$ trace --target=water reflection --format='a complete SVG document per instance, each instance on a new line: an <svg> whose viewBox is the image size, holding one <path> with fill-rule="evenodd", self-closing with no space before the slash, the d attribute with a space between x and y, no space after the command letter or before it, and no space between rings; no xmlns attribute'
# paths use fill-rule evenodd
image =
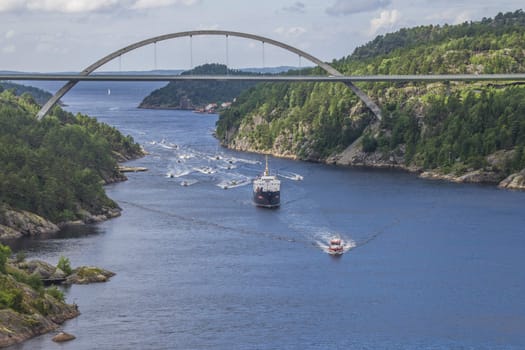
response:
<svg viewBox="0 0 525 350"><path fill-rule="evenodd" d="M77 240L85 237L98 235L103 232L100 226L93 224L82 225L80 224L74 224L65 226L55 233L41 234L42 235L24 237L17 239L3 240L2 243L10 247L13 253L24 252L29 255L51 253L56 252L57 246L60 246L62 240Z"/></svg>

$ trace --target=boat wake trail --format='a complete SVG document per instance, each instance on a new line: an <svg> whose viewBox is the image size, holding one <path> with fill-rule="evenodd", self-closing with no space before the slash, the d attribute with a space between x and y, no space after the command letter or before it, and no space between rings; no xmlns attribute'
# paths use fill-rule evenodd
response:
<svg viewBox="0 0 525 350"><path fill-rule="evenodd" d="M362 239L357 241L351 238L347 235L331 233L327 231L322 231L316 235L316 239L313 244L324 252L329 254L329 248L330 240L336 237L341 239L343 243L343 254L349 251L366 245L374 240L384 233L390 228L395 225L397 225L400 221L399 219L395 219L395 220L373 232Z"/></svg>
<svg viewBox="0 0 525 350"><path fill-rule="evenodd" d="M166 177L171 178L176 178L181 177L187 175L191 173L191 170L187 169L176 169L172 168L167 172Z"/></svg>
<svg viewBox="0 0 525 350"><path fill-rule="evenodd" d="M336 237L340 238L342 242L343 254L351 250L356 247L357 247L357 243L349 237L343 235L330 233L326 232L322 232L317 235L318 238L312 244L317 247L327 254L330 254L329 248L330 240Z"/></svg>
<svg viewBox="0 0 525 350"><path fill-rule="evenodd" d="M355 248L361 247L366 245L374 240L384 233L390 228L398 224L399 224L400 220L399 219L395 219L395 220L373 232L365 238L364 239L357 242Z"/></svg>
<svg viewBox="0 0 525 350"><path fill-rule="evenodd" d="M207 227L211 227L222 230L274 240L314 247L328 254L329 242L335 236L342 239L343 247L343 253L347 252L366 245L374 240L387 231L391 227L399 223L399 220L397 219L374 232L362 240L357 241L353 239L347 234L335 234L326 229L297 237L292 237L283 233L264 232L237 227L233 227L210 221L182 215L153 208L143 205L126 201L118 201L125 204L168 217L173 217L180 220ZM297 232L296 229L290 228L290 229Z"/></svg>
<svg viewBox="0 0 525 350"><path fill-rule="evenodd" d="M281 170L278 174L278 176L284 178L295 181L300 181L304 179L304 178L302 175L295 173Z"/></svg>
<svg viewBox="0 0 525 350"><path fill-rule="evenodd" d="M229 189L248 185L251 183L251 179L249 177L238 174L236 174L232 176L223 176L219 183L215 185L223 189Z"/></svg>
<svg viewBox="0 0 525 350"><path fill-rule="evenodd" d="M232 232L266 238L268 239L293 243L301 243L307 246L310 242L310 241L293 238L291 238L283 234L264 232L242 228L229 226L218 223L177 214L153 208L143 205L127 201L119 201L119 203L125 204L147 211L162 215L163 216L175 218L179 220L206 227L211 227L216 229L225 230Z"/></svg>
<svg viewBox="0 0 525 350"><path fill-rule="evenodd" d="M343 254L357 248L362 247L366 245L374 240L384 233L390 228L400 222L399 218L395 220L386 225L367 235L362 239L357 239L353 238L348 234L343 234L329 230L325 228L310 235L311 244L315 247L328 254L330 254L329 248L330 246L330 241L335 238L340 238L343 246Z"/></svg>

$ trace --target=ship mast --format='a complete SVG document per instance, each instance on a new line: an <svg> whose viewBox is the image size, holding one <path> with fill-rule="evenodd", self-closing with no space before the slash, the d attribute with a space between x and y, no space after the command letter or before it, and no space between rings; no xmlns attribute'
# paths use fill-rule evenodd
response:
<svg viewBox="0 0 525 350"><path fill-rule="evenodd" d="M266 155L266 164L264 174L264 176L269 176L268 160L268 155Z"/></svg>

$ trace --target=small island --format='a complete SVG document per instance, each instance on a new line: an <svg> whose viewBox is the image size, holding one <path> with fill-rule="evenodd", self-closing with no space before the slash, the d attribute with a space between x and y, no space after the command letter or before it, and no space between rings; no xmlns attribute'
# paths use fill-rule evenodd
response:
<svg viewBox="0 0 525 350"><path fill-rule="evenodd" d="M154 91L140 102L139 108L152 109L169 109L192 110L199 113L215 113L228 108L233 100L243 91L251 87L255 86L255 82L243 81L172 81L165 86ZM181 75L253 75L253 73L229 69L224 65L220 64L205 64L188 71L181 73Z"/></svg>

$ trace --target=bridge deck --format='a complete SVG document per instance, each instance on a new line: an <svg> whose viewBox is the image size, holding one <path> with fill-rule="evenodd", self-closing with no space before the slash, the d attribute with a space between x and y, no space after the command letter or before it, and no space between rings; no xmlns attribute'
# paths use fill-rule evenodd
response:
<svg viewBox="0 0 525 350"><path fill-rule="evenodd" d="M148 74L143 75L135 74L100 74L88 75L66 74L46 74L19 73L15 74L0 74L0 80L20 80L29 81L33 80L68 81L174 81L192 80L213 81L225 81L229 80L238 81L263 81L274 82L278 81L289 82L362 82L415 82L460 81L525 81L525 74L521 73L517 74L481 74L477 75L469 74L419 75L378 75L356 76L286 76L282 75L276 76L255 75L251 76L235 75L166 75L158 74L154 75Z"/></svg>

